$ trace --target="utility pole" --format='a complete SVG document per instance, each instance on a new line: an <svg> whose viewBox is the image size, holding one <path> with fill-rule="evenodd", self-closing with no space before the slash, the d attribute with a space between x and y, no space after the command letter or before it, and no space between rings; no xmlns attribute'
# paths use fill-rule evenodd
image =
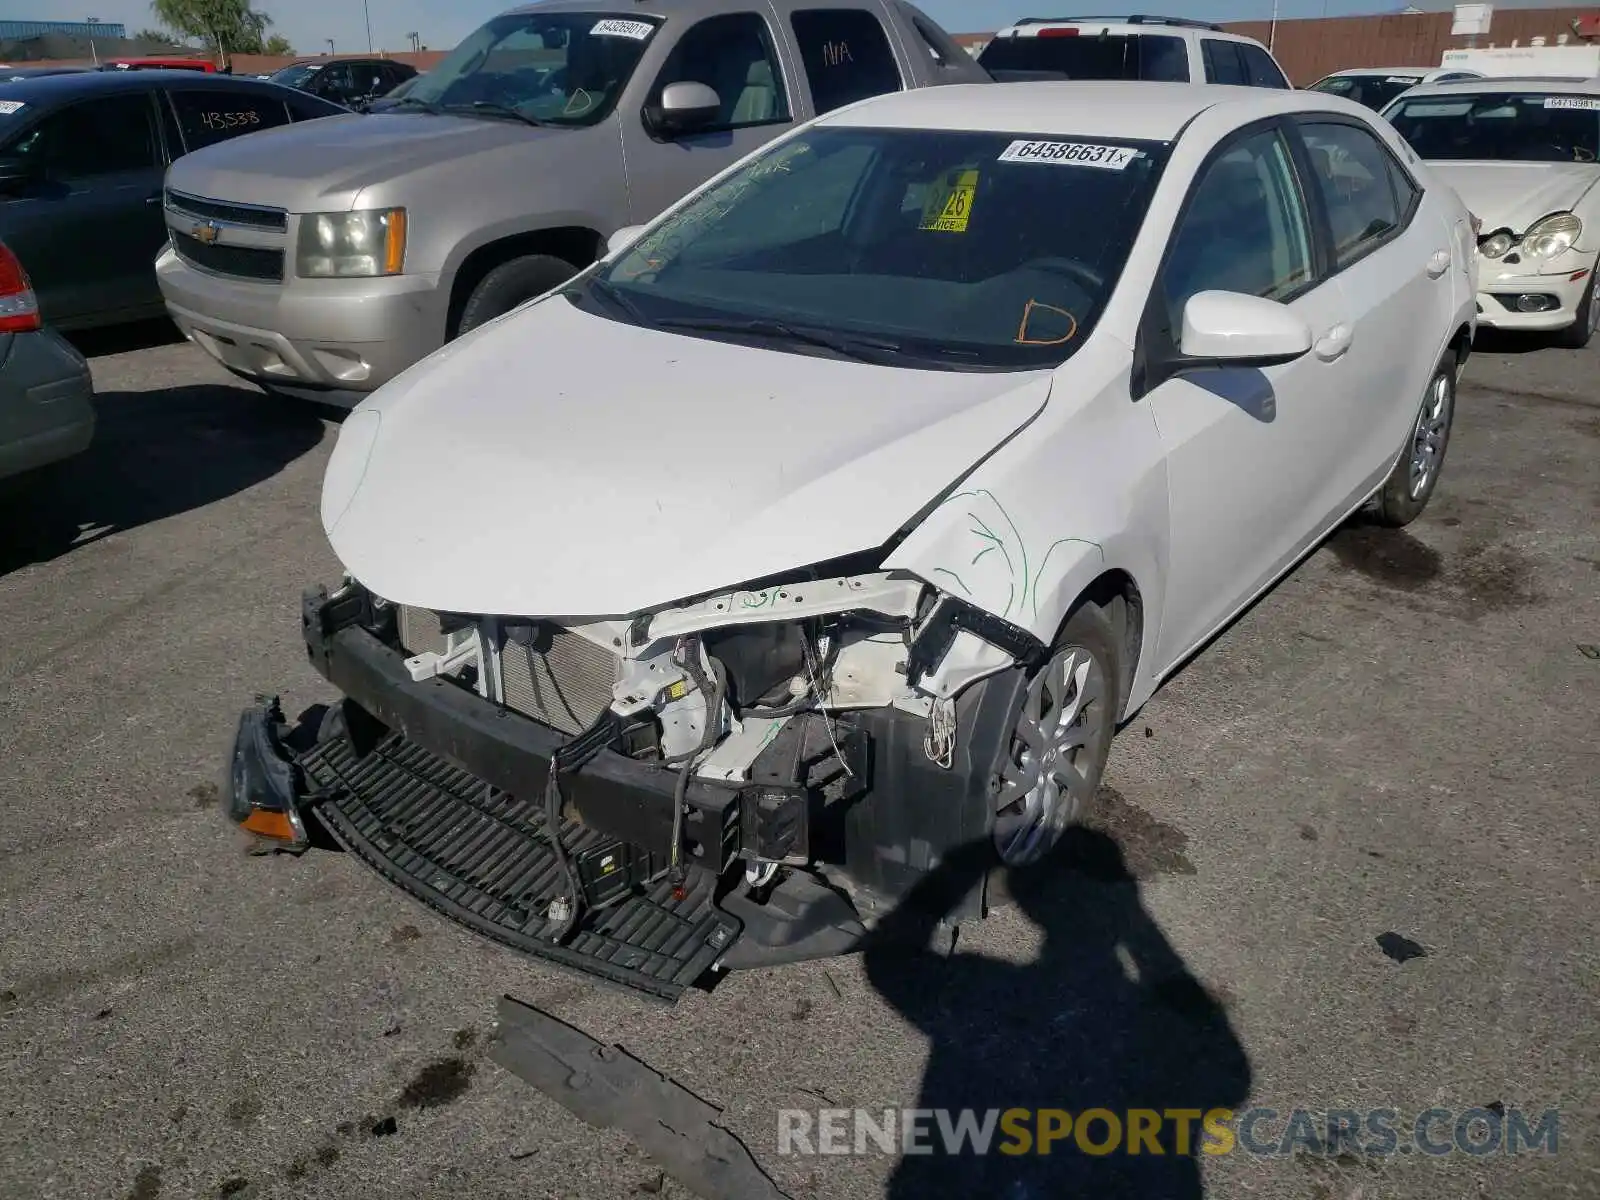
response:
<svg viewBox="0 0 1600 1200"><path fill-rule="evenodd" d="M93 63L98 66L98 57L94 39L94 32L92 28L89 35L89 43ZM93 16L86 17L86 23L92 27L97 25L102 22L100 18Z"/></svg>
<svg viewBox="0 0 1600 1200"><path fill-rule="evenodd" d="M363 6L369 54L374 51L370 19L369 0L363 0Z"/></svg>
<svg viewBox="0 0 1600 1200"><path fill-rule="evenodd" d="M335 55L335 40L330 38L325 40L328 47L329 56Z"/></svg>
<svg viewBox="0 0 1600 1200"><path fill-rule="evenodd" d="M1269 28L1269 34L1268 47L1269 53L1273 51L1275 46L1275 38L1276 26L1278 22L1279 6L1278 0L1273 0L1271 18Z"/></svg>

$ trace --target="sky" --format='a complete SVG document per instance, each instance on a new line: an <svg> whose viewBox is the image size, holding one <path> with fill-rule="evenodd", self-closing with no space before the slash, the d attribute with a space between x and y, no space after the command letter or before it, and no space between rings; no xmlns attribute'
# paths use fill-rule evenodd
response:
<svg viewBox="0 0 1600 1200"><path fill-rule="evenodd" d="M448 49L489 16L514 5L518 0L367 0L374 49L409 49L405 34L415 30L430 49ZM339 52L365 51L368 47L362 0L257 0L254 6L274 19L273 31L285 35L301 54L325 52L330 38ZM1016 0L921 0L920 6L953 33L990 31L1032 11L1044 15L1075 11L1116 10L1116 5L1100 2L1077 5L1041 0L1038 10L1020 8ZM147 0L6 0L9 18L81 21L87 16L125 24L130 32L155 25ZM1128 11L1152 11L1216 21L1268 19L1272 12L1272 0L1220 0L1202 5L1178 2L1169 4L1129 3ZM1403 6L1403 0L1280 0L1279 17L1286 18L1393 10ZM627 8L626 0L596 0L596 7Z"/></svg>

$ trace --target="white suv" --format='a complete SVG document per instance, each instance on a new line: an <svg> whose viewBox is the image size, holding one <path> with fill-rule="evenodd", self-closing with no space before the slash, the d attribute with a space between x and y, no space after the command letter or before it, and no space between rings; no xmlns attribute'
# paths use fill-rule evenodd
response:
<svg viewBox="0 0 1600 1200"><path fill-rule="evenodd" d="M978 61L998 81L1063 77L1076 80L1129 80L1212 83L1290 89L1292 85L1266 48L1253 39L1228 33L1213 24L1171 17L1134 15L1122 17L1024 18L998 33L981 52Z"/></svg>

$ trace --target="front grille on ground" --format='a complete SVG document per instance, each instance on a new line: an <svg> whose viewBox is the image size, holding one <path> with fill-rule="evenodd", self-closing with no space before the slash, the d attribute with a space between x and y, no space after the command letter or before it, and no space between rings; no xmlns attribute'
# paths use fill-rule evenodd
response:
<svg viewBox="0 0 1600 1200"><path fill-rule="evenodd" d="M674 1001L736 940L740 923L713 905L715 877L692 870L683 899L675 899L670 881L662 876L608 907L587 912L565 946L551 942L543 913L559 886L560 870L543 832L541 781L530 781L530 799L522 800L492 788L458 767L393 733L368 754L359 758L347 737L318 744L298 760L313 788L313 812L341 844L395 884L449 918L501 944L608 981ZM565 845L574 858L613 840L583 825L564 824Z"/></svg>
<svg viewBox="0 0 1600 1200"><path fill-rule="evenodd" d="M283 276L284 254L282 250L226 245L216 243L206 244L176 230L169 230L174 249L180 258L199 269L216 274L264 281L281 282Z"/></svg>
<svg viewBox="0 0 1600 1200"><path fill-rule="evenodd" d="M528 624L509 626L501 653L501 670L506 706L564 733L577 734L590 727L613 700L612 687L618 676L619 660L615 654L573 632L553 626ZM402 647L411 655L447 652L447 638L441 631L437 613L424 609L401 605L399 612L399 634Z"/></svg>

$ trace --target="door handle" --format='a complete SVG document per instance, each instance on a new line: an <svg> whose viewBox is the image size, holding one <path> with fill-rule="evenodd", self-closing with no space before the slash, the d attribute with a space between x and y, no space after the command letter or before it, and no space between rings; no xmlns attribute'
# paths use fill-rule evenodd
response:
<svg viewBox="0 0 1600 1200"><path fill-rule="evenodd" d="M1347 324L1340 324L1332 328L1315 343L1314 350L1319 359L1330 362L1339 358L1348 351L1353 341L1353 328Z"/></svg>
<svg viewBox="0 0 1600 1200"><path fill-rule="evenodd" d="M1449 251L1441 249L1434 252L1429 258L1426 270L1430 278L1437 279L1448 271L1451 265L1452 257Z"/></svg>

